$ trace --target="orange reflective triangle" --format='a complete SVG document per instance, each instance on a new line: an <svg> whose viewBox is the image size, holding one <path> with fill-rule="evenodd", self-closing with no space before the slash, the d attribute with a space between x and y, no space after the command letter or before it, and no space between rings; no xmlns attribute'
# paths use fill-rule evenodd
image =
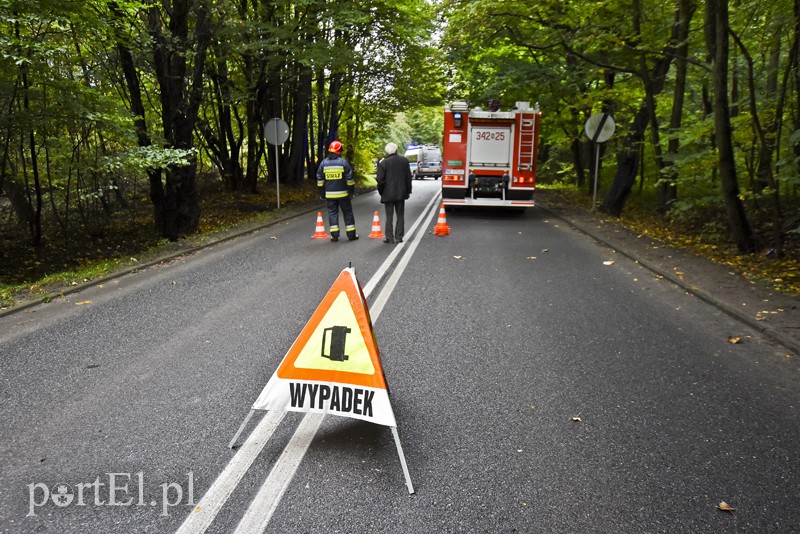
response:
<svg viewBox="0 0 800 534"><path fill-rule="evenodd" d="M338 277L287 353L276 372L278 378L346 383L381 389L387 389L369 312L363 292L352 268L345 268Z"/></svg>

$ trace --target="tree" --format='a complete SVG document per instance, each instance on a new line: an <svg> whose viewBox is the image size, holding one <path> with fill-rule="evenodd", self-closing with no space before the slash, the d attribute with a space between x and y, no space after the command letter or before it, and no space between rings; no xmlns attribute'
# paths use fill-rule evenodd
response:
<svg viewBox="0 0 800 534"><path fill-rule="evenodd" d="M727 0L706 0L706 37L710 54L713 59L715 138L719 160L720 177L728 221L735 243L741 252L753 252L756 248L754 236L740 197L732 139L728 93L729 23Z"/></svg>
<svg viewBox="0 0 800 534"><path fill-rule="evenodd" d="M194 130L203 96L205 63L207 50L211 40L211 17L207 0L174 0L165 2L161 8L156 3L147 8L148 31L152 42L155 74L159 87L163 134L167 147L191 151L194 147ZM155 205L156 219L161 225L159 229L164 236L172 240L197 230L200 220L200 198L196 182L196 159L193 153L187 165L171 165L166 169L163 200ZM194 26L190 30L190 19Z"/></svg>

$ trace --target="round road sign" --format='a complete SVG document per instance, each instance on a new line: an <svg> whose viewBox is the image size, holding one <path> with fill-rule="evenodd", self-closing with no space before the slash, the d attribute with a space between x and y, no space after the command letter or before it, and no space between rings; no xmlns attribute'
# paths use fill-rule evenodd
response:
<svg viewBox="0 0 800 534"><path fill-rule="evenodd" d="M289 138L289 129L286 122L279 118L272 118L267 123L264 130L265 137L268 142L273 145L281 145Z"/></svg>
<svg viewBox="0 0 800 534"><path fill-rule="evenodd" d="M589 117L585 124L585 132L588 138L598 143L602 143L611 138L615 131L615 122L609 113L595 113Z"/></svg>

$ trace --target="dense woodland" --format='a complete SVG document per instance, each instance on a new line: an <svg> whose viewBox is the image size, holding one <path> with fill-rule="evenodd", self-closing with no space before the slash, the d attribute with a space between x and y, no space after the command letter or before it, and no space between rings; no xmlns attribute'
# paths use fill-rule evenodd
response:
<svg viewBox="0 0 800 534"><path fill-rule="evenodd" d="M647 208L668 220L732 244L740 252L783 257L800 235L800 0L609 0L604 2L560 0L359 0L355 2L232 0L0 0L0 227L3 247L43 252L49 243L110 234L135 224L172 241L197 231L203 217L201 198L221 190L253 195L274 184L277 164L282 185L298 187L308 184L329 140L339 138L361 177L369 175L385 141L439 142L441 135L441 107L450 100L467 100L476 106L496 97L508 108L517 100L538 102L543 112L539 181L593 190L594 150L582 130L587 117L601 110L612 114L617 126L615 136L601 147L601 211L619 217L632 195L652 199ZM291 134L276 156L263 137L264 124L273 116L287 121ZM146 207L147 219L132 216Z"/></svg>

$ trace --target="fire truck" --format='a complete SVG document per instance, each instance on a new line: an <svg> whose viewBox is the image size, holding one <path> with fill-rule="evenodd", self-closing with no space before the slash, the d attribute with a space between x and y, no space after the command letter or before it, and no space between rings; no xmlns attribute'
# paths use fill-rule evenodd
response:
<svg viewBox="0 0 800 534"><path fill-rule="evenodd" d="M517 102L511 111L487 111L477 108L470 110L466 102L453 102L444 111L444 131L442 165L442 197L445 208L457 206L485 206L519 208L526 208L534 205L532 198L536 183L537 149L541 113L537 104L532 109L529 102Z"/></svg>

